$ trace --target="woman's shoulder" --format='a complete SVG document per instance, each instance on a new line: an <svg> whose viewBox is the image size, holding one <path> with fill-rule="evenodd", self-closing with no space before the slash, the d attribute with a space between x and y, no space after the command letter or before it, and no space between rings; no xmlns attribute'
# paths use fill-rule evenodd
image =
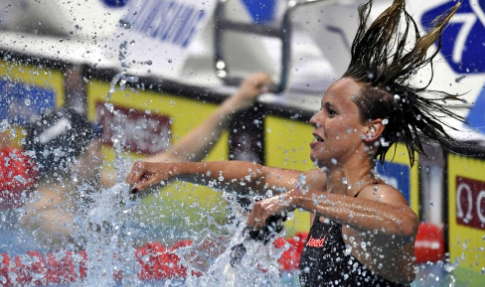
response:
<svg viewBox="0 0 485 287"><path fill-rule="evenodd" d="M391 185L387 184L381 180L380 180L375 184L368 185L362 188L362 189L359 193L358 197L385 203L394 204L404 204L408 205L407 201L403 194L397 189Z"/></svg>

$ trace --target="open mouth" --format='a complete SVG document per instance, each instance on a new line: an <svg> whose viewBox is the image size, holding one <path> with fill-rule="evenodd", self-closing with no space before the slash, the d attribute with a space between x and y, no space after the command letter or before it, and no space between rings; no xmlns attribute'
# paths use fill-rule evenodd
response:
<svg viewBox="0 0 485 287"><path fill-rule="evenodd" d="M323 139L319 136L317 134L313 134L314 137L313 142L323 142Z"/></svg>

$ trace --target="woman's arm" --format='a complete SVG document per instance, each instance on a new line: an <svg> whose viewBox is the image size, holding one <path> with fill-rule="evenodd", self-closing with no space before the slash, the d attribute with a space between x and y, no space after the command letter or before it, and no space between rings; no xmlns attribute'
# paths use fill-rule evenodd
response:
<svg viewBox="0 0 485 287"><path fill-rule="evenodd" d="M234 115L239 111L243 110L250 107L258 95L267 91L272 81L270 76L264 73L255 73L244 79L236 93L224 101L214 113L207 119L172 146L168 150L148 158L147 161L152 162L194 162L202 160L208 154L220 137L221 134Z"/></svg>
<svg viewBox="0 0 485 287"><path fill-rule="evenodd" d="M240 161L225 161L223 162L205 162L183 163L162 163L140 162L135 163L132 168L126 179L126 183L133 184L132 193L136 193L151 186L169 181L175 179L209 186L220 189L226 189L245 194L255 192L260 194L264 193L269 189L281 192L285 192L292 189L295 186L298 176L303 173L301 171L273 168L250 162Z"/></svg>
<svg viewBox="0 0 485 287"><path fill-rule="evenodd" d="M248 225L260 228L264 225L265 221L269 216L285 211L290 211L296 208L301 208L320 216L357 230L364 231L371 231L377 234L398 236L402 238L407 242L411 242L416 234L419 222L416 215L408 206L406 201L399 191L385 184L380 184L366 187L362 190L357 198L338 194L324 193L319 191L311 190L305 193L295 189L286 194L277 196L255 203L253 210L248 219ZM373 189L377 186L377 190Z"/></svg>
<svg viewBox="0 0 485 287"><path fill-rule="evenodd" d="M280 193L292 190L295 186L299 177L303 174L307 186L315 190L324 190L325 182L325 173L318 169L312 170L305 173L295 170L284 169L269 167L250 162L240 161L225 161L221 162L170 163L137 162L133 165L132 169L126 178L126 182L133 185L132 189L132 193L137 193L151 186L166 182L175 179L211 186L215 188L232 190L246 195L252 191L263 194L270 190Z"/></svg>

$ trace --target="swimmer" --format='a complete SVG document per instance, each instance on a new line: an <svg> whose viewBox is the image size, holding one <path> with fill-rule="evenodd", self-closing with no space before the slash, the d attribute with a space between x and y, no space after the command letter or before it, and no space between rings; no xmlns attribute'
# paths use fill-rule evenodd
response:
<svg viewBox="0 0 485 287"><path fill-rule="evenodd" d="M445 26L459 7L460 2L450 11L439 17L430 32L424 36L414 35L418 30L415 22L405 9L404 0L396 0L368 27L367 22L373 1L371 0L359 7L360 23L352 46L350 64L344 75L327 89L321 101L321 109L309 120L314 128L310 157L319 168L304 174L298 171L278 169L247 162L218 162L173 164L136 162L125 181L133 185L132 193L140 193L145 188L174 178L204 184L210 183L221 189L231 189L245 193L263 194L270 189L284 188L287 192L256 202L246 224L258 228L263 227L269 217L299 208L312 213L312 224L300 263L300 281L303 286L408 286L415 279L414 242L419 220L401 193L378 178L373 171L377 160L384 161L389 150L398 141L406 144L412 165L415 152L423 153L422 143L426 141L436 142L449 149L457 145L443 128L447 125L435 113L448 116L464 122L463 118L451 112L441 105L442 100L460 100L447 92L428 91L426 87L414 87L409 81L418 69L431 63L437 52L427 54L428 50L440 37ZM432 92L433 97L422 97ZM221 174L224 180L217 179Z"/></svg>

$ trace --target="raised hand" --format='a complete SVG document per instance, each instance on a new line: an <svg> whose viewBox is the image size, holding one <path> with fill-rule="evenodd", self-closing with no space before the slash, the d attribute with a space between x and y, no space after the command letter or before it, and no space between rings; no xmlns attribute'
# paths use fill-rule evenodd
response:
<svg viewBox="0 0 485 287"><path fill-rule="evenodd" d="M272 78L267 74L262 72L258 72L252 74L243 80L239 87L237 92L230 99L234 108L239 110L247 108L251 105L258 95L269 91L272 83Z"/></svg>

